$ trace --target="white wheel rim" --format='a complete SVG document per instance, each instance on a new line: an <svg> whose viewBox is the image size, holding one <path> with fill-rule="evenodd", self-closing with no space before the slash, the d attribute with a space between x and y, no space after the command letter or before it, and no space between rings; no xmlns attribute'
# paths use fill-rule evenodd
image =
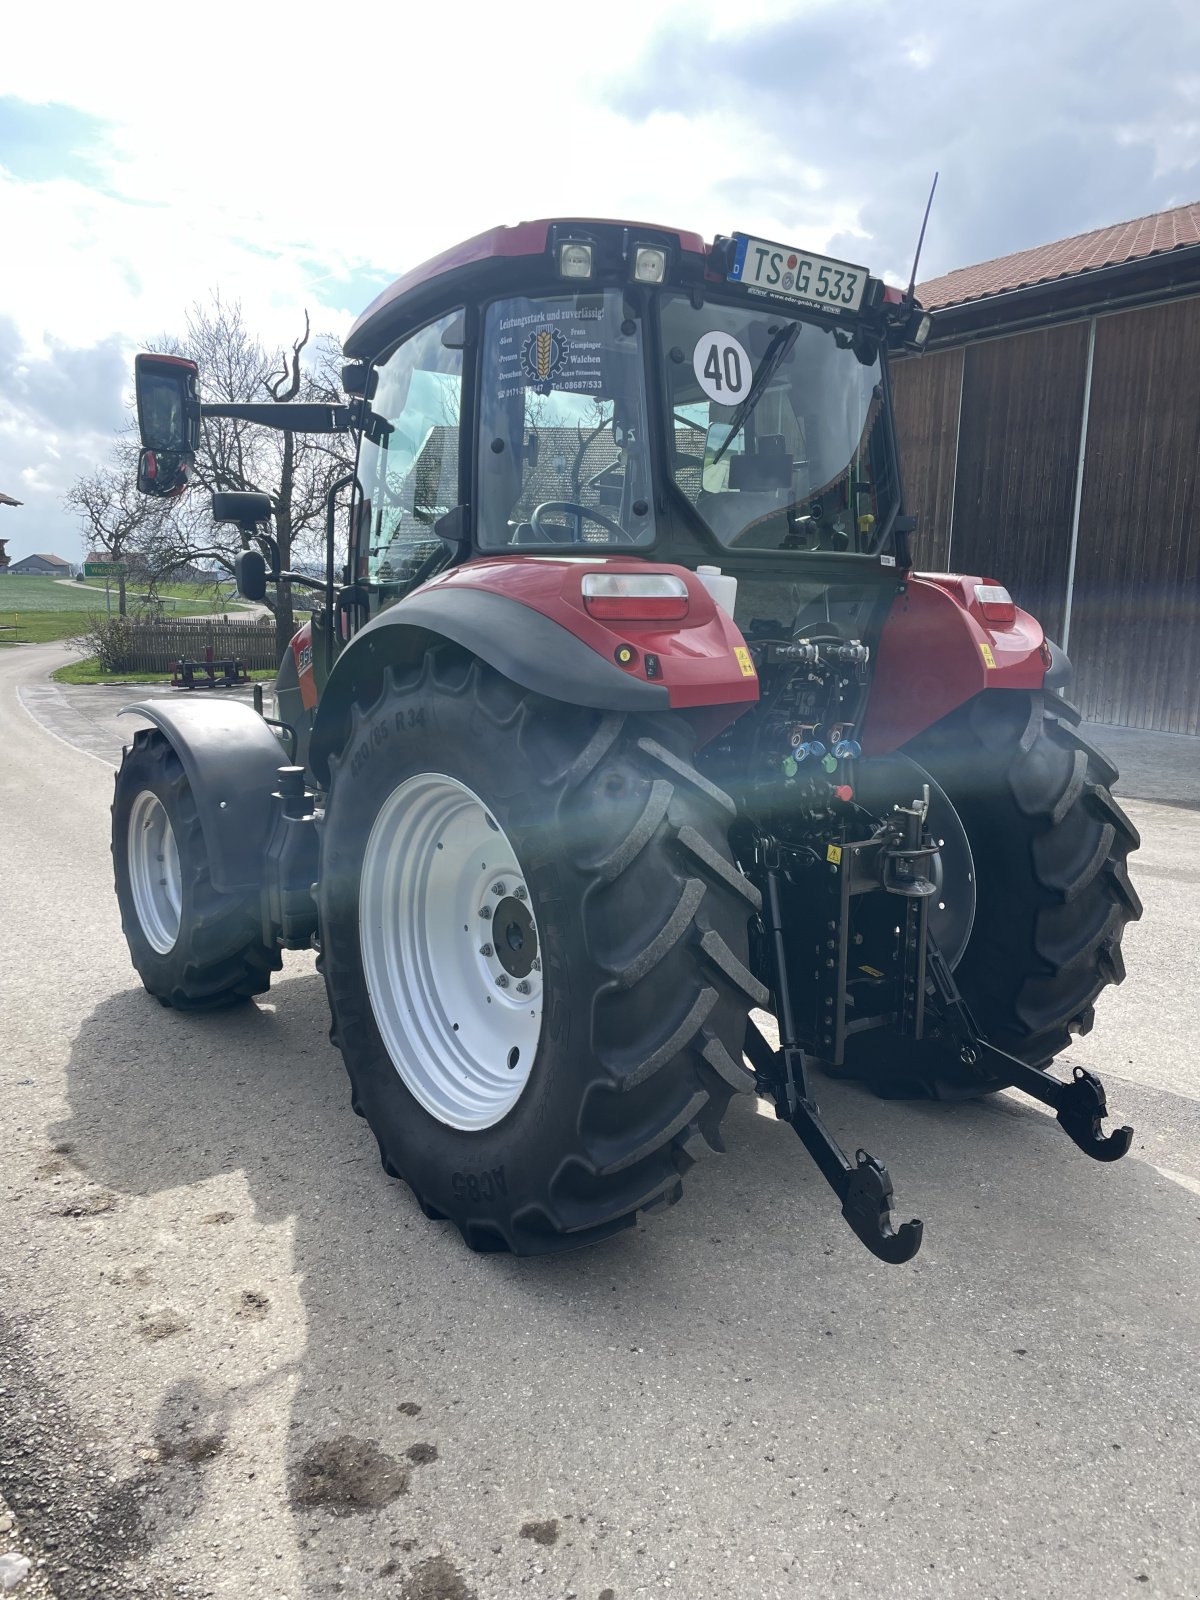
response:
<svg viewBox="0 0 1200 1600"><path fill-rule="evenodd" d="M516 1105L529 1079L540 1037L542 1010L540 941L528 886L511 842L474 791L450 776L426 772L405 780L387 797L372 827L363 860L359 899L359 933L366 983L375 1020L392 1062L407 1088L429 1113L448 1126L473 1132L495 1125Z"/></svg>
<svg viewBox="0 0 1200 1600"><path fill-rule="evenodd" d="M129 880L135 911L143 933L154 951L165 956L174 948L180 932L182 896L180 863L176 840L167 812L156 794L146 789L138 794L131 810L128 829Z"/></svg>

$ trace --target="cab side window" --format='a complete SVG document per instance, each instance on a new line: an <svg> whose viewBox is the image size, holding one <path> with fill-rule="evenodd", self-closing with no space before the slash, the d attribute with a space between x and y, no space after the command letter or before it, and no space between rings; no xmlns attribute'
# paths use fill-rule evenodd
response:
<svg viewBox="0 0 1200 1600"><path fill-rule="evenodd" d="M377 369L377 384L362 439L359 466L364 501L358 548L359 574L395 598L405 591L429 560L444 547L433 529L438 520L459 503L459 461L462 361L461 336L462 312L454 312L413 333Z"/></svg>

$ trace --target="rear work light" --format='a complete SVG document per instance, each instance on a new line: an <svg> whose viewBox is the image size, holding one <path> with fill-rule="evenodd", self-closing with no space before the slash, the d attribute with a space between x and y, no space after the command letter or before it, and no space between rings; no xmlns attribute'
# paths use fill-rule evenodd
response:
<svg viewBox="0 0 1200 1600"><path fill-rule="evenodd" d="M635 574L588 573L582 577L582 595L587 612L598 619L629 621L680 620L688 614L688 592L686 582L676 575L659 573Z"/></svg>
<svg viewBox="0 0 1200 1600"><path fill-rule="evenodd" d="M978 584L974 586L975 598L984 619L991 622L1007 624L1015 621L1016 607L1007 589L999 585L986 585Z"/></svg>
<svg viewBox="0 0 1200 1600"><path fill-rule="evenodd" d="M593 254L591 244L578 241L560 241L557 246L558 266L559 273L563 278L586 279L591 278Z"/></svg>
<svg viewBox="0 0 1200 1600"><path fill-rule="evenodd" d="M668 259L666 250L660 247L640 245L635 248L634 257L634 280L640 283L659 284L664 282L667 273Z"/></svg>

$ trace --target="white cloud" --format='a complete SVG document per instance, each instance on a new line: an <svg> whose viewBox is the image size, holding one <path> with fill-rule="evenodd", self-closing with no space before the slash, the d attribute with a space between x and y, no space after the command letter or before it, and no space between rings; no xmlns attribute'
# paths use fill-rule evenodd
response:
<svg viewBox="0 0 1200 1600"><path fill-rule="evenodd" d="M495 7L465 0L336 11L312 1L212 0L199 9L128 0L113 8L69 0L6 18L0 94L63 112L60 157L27 169L0 141L0 215L4 220L0 313L14 324L27 387L0 395L0 489L30 474L29 504L0 523L13 549L53 548L75 537L56 500L122 424L124 390L111 374L149 336L180 328L186 307L219 286L268 342L291 340L306 306L316 329L342 334L384 281L456 240L496 223L556 214L643 217L712 233L739 228L849 253L904 275L932 167L944 168L926 259L932 270L940 248L959 252L946 266L1071 230L1076 213L1108 205L1108 222L1170 202L1144 192L1148 172L1171 198L1196 148L1175 109L1187 99L1182 49L1160 52L1159 39L1193 37L1194 26L1176 0L1150 0L1136 16L1104 0L1105 26L1077 0L1051 19L1043 6L965 8L934 0L915 28L902 12L870 0L654 0L587 8L540 0ZM106 397L106 423L67 417L68 399L51 381L72 350ZM32 422L29 383L61 409ZM1122 160L1116 129L1137 149Z"/></svg>

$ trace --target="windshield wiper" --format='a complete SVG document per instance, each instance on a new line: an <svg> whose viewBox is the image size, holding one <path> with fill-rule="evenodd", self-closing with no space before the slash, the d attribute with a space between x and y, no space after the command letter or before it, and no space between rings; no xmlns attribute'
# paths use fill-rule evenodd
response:
<svg viewBox="0 0 1200 1600"><path fill-rule="evenodd" d="M714 465L720 460L755 409L767 385L795 343L801 327L800 322L792 322L785 328L779 329L769 343L762 362L743 401L739 405L730 421L730 433L713 458Z"/></svg>

